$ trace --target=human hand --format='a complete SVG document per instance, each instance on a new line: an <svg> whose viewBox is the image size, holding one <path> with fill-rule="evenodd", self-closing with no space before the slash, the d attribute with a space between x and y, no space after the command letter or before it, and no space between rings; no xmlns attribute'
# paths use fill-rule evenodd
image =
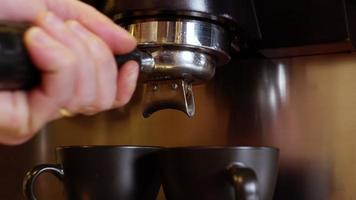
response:
<svg viewBox="0 0 356 200"><path fill-rule="evenodd" d="M88 114L88 115L113 108L122 106L129 101L135 89L138 73L138 65L132 61L125 64L118 70L113 55L127 53L136 47L135 39L124 30L116 25L110 20L91 7L77 0L3 0L0 9L0 20L27 22L34 24L25 34L24 41L32 59L42 74L42 85L30 91L0 92L0 143L9 144L19 144L28 140L42 127L48 122L61 117L59 111L64 108L73 113Z"/></svg>

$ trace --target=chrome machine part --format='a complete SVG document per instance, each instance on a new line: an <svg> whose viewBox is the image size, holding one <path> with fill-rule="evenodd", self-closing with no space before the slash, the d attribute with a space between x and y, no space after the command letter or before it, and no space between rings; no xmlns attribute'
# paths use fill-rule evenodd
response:
<svg viewBox="0 0 356 200"><path fill-rule="evenodd" d="M144 117L148 117L155 112L164 109L174 109L182 111L190 117L194 116L195 110L195 105L192 87L191 83L181 79L180 80L152 81L145 83L145 92L146 98L145 96L143 115Z"/></svg>
<svg viewBox="0 0 356 200"><path fill-rule="evenodd" d="M193 83L198 84L211 79L214 75L215 71L215 62L214 58L207 54L199 52L194 52L190 50L177 50L164 49L151 52L155 64L153 72L147 73L144 70L143 79L146 81L169 80L183 79Z"/></svg>
<svg viewBox="0 0 356 200"><path fill-rule="evenodd" d="M228 53L230 46L229 33L222 27L212 23L197 20L181 19L183 20L165 21L152 21L138 22L127 26L128 31L137 39L139 48L152 48L156 49L169 48L176 48L180 50L185 49L190 49L194 52L202 52L214 56L217 61L217 65L224 65L231 59Z"/></svg>
<svg viewBox="0 0 356 200"><path fill-rule="evenodd" d="M192 117L195 111L195 107L192 86L194 84L200 84L209 80L215 75L215 67L228 63L230 59L229 53L230 43L230 39L228 31L221 26L213 23L204 21L187 19L167 20L160 21L154 20L150 21L146 19L145 21L138 21L132 24L126 25L127 30L138 40L138 48L150 53L153 57L155 66L152 72L142 74L142 79L146 85L144 105L144 117L150 116L153 112L168 108L181 110L189 116Z"/></svg>

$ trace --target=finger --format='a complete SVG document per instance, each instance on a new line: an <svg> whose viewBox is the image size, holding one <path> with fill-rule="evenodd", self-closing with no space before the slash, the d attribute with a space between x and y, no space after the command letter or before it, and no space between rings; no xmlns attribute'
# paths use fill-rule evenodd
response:
<svg viewBox="0 0 356 200"><path fill-rule="evenodd" d="M21 4L15 3L9 0L7 1L2 1L1 6L8 9L0 13L0 19L19 21L33 21L39 12L50 10L65 20L72 19L78 20L106 42L116 54L128 53L134 49L136 45L135 39L122 28L116 25L108 18L90 6L77 0L44 0L28 3L25 2ZM17 12L19 11L27 11L25 12Z"/></svg>
<svg viewBox="0 0 356 200"><path fill-rule="evenodd" d="M19 145L24 143L31 139L34 136L32 135L27 135L23 137L20 138L11 136L12 135L7 135L1 134L0 137L0 144L9 145Z"/></svg>
<svg viewBox="0 0 356 200"><path fill-rule="evenodd" d="M74 95L70 102L65 103L65 107L73 112L79 112L83 107L87 107L91 105L95 101L96 97L96 73L95 64L88 51L85 44L81 40L72 30L70 30L68 25L59 18L53 14L49 12L45 13L37 19L37 23L56 39L66 46L72 50L76 57L77 63L73 66L72 71L75 77L75 84L71 87L74 87Z"/></svg>
<svg viewBox="0 0 356 200"><path fill-rule="evenodd" d="M58 117L58 110L64 103L69 101L72 97L74 92L73 88L74 80L73 68L77 62L75 56L71 50L56 40L39 27L32 27L25 34L25 43L28 49L34 63L42 72L42 86L30 92L28 97L30 113L31 113L30 120L30 130L33 132L39 130L45 123Z"/></svg>
<svg viewBox="0 0 356 200"><path fill-rule="evenodd" d="M64 19L74 19L78 21L85 26L91 31L103 39L110 47L116 54L120 54L127 53L131 51L135 48L136 44L135 38L128 33L127 31L115 24L108 18L102 14L92 7L84 3L79 1L69 0L64 0L60 1L56 0L46 0L49 10L53 11L55 14Z"/></svg>
<svg viewBox="0 0 356 200"><path fill-rule="evenodd" d="M85 44L90 54L90 58L95 62L96 72L96 85L97 83L96 92L96 99L94 103L88 108L84 109L84 114L93 114L97 112L110 109L113 104L116 94L116 84L117 70L116 63L112 54L110 50L106 44L99 38L77 22L75 21L71 21L67 24L73 32L75 32L84 45Z"/></svg>
<svg viewBox="0 0 356 200"><path fill-rule="evenodd" d="M33 60L35 64L43 73L42 79L43 83L40 88L44 94L50 97L56 97L58 102L61 103L66 101L71 98L73 91L72 86L74 83L74 79L72 71L72 66L76 62L76 58L70 49L66 47L46 33L44 30L38 27L31 27L25 34L25 43Z"/></svg>
<svg viewBox="0 0 356 200"><path fill-rule="evenodd" d="M35 16L41 11L46 10L45 4L41 2L37 1L37 2L24 1L20 3L17 1L12 1L1 1L1 8L5 8L6 9L1 9L0 15L0 19L2 20L21 21L21 22L25 21L29 22L33 20L34 16Z"/></svg>
<svg viewBox="0 0 356 200"><path fill-rule="evenodd" d="M1 105L0 110L0 143L7 144L19 144L24 142L28 140L32 135L29 129L29 112L26 93L21 91L17 91L15 92L0 92L0 101Z"/></svg>
<svg viewBox="0 0 356 200"><path fill-rule="evenodd" d="M137 63L134 61L129 61L122 66L118 72L117 81L117 88L116 97L115 101L113 105L115 107L120 107L128 103L132 96L136 87L137 80L139 71L139 67Z"/></svg>

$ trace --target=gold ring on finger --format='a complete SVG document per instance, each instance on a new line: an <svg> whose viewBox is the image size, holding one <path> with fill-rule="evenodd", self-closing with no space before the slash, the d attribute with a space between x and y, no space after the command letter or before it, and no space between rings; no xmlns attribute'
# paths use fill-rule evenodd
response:
<svg viewBox="0 0 356 200"><path fill-rule="evenodd" d="M59 111L60 116L63 117L72 117L75 115L67 109L65 108L60 108Z"/></svg>

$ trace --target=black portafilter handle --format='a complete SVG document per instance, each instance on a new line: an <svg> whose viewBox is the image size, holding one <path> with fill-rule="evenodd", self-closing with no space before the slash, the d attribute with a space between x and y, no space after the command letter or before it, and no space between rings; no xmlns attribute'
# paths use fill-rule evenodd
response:
<svg viewBox="0 0 356 200"><path fill-rule="evenodd" d="M39 85L41 82L41 72L36 68L31 59L23 42L23 37L24 33L29 26L21 23L5 22L0 22L0 91L23 90L28 90L34 87ZM133 60L139 63L142 71L143 66L142 62L146 60L152 60L151 56L147 53L141 51L137 49L127 54L115 56L116 61L118 66L120 66L129 60Z"/></svg>

